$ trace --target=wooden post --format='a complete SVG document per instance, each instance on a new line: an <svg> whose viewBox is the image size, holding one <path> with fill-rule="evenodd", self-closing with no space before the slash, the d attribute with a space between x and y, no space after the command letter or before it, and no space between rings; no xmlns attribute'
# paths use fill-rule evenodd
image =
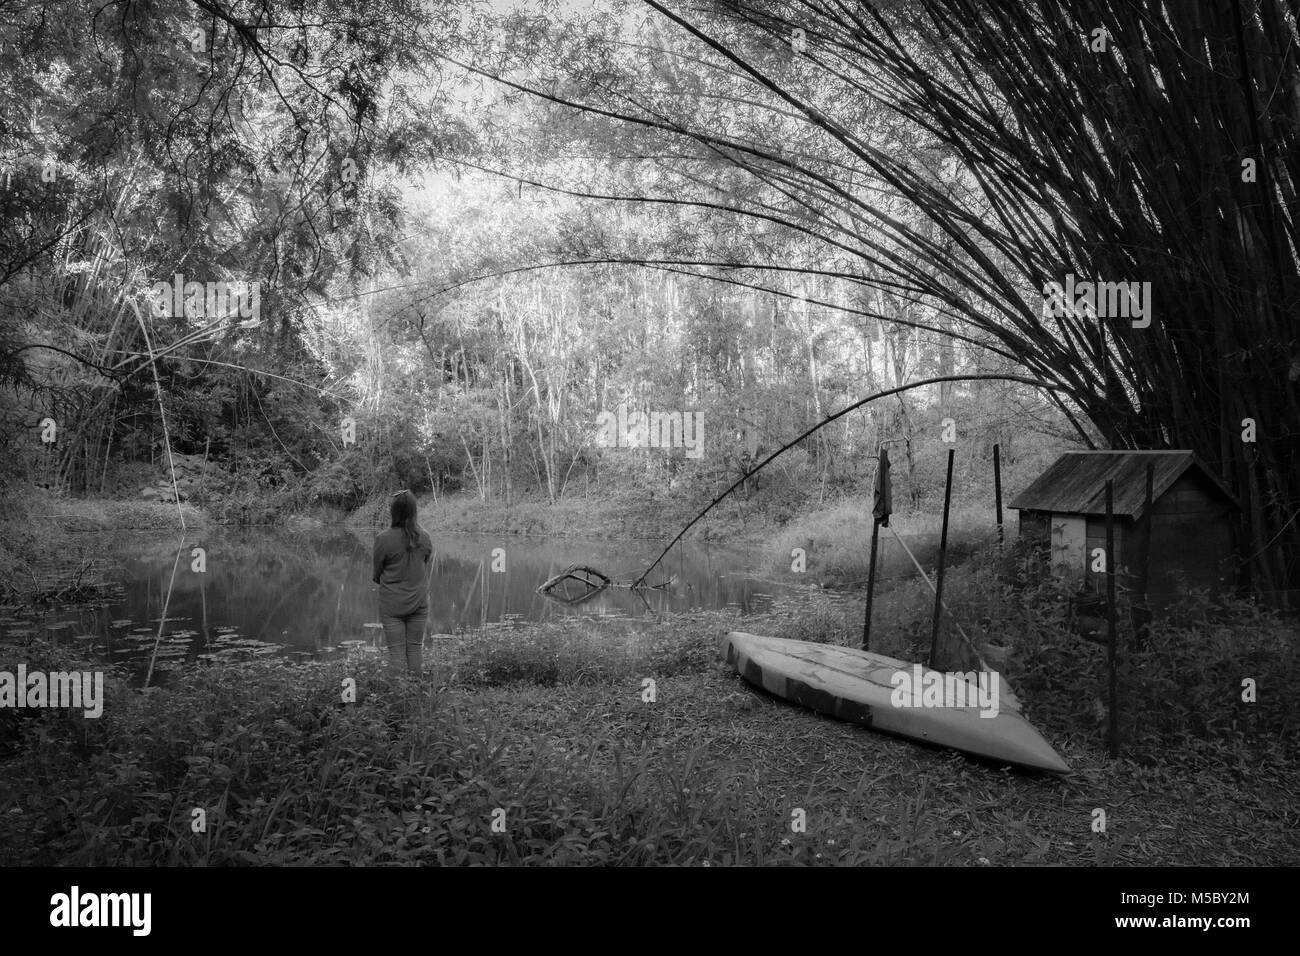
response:
<svg viewBox="0 0 1300 956"><path fill-rule="evenodd" d="M870 555L868 585L864 618L862 645L864 651L869 650L869 638L877 560L880 520L873 517L873 526Z"/></svg>
<svg viewBox="0 0 1300 956"><path fill-rule="evenodd" d="M1108 646L1109 709L1108 751L1111 758L1118 758L1119 746L1117 669L1117 637L1115 595L1115 571L1113 501L1113 482L1108 479L1105 486L1106 568L1106 603Z"/></svg>
<svg viewBox="0 0 1300 956"><path fill-rule="evenodd" d="M936 576L935 601L932 630L932 641L927 666L935 668L943 607L942 598L950 508L953 466L955 451L949 448L946 481L944 507L938 565Z"/></svg>
<svg viewBox="0 0 1300 956"><path fill-rule="evenodd" d="M1004 542L1002 497L1000 466L1000 445L996 442L993 447L993 461L995 493L996 516L998 543L1000 547Z"/></svg>
<svg viewBox="0 0 1300 956"><path fill-rule="evenodd" d="M1147 640L1151 616L1149 600L1149 586L1151 555L1154 466L1148 462L1146 470L1145 500L1142 523L1142 553L1138 573L1137 592L1135 604L1132 610L1132 621L1137 642L1144 647Z"/></svg>

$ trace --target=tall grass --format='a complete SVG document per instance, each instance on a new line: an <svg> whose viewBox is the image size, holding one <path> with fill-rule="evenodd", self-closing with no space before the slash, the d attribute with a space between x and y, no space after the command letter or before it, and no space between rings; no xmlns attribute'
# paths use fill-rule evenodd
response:
<svg viewBox="0 0 1300 956"><path fill-rule="evenodd" d="M824 508L798 515L770 536L764 550L767 567L784 571L791 567L793 549L802 549L806 557L806 572L811 578L829 586L862 586L869 573L872 517L870 497L847 498ZM942 527L942 514L892 514L890 525L917 558L931 572L937 557ZM951 510L949 525L949 564L959 561L994 539L991 517L981 509L968 507ZM880 530L877 579L904 578L915 574L914 565L889 529Z"/></svg>

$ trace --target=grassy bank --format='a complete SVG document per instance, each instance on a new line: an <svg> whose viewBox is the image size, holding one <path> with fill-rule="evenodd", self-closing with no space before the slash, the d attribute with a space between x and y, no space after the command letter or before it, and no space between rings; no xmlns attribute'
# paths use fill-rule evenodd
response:
<svg viewBox="0 0 1300 956"><path fill-rule="evenodd" d="M34 487L17 485L7 488L0 506L0 602L38 603L56 599L71 599L101 578L101 564L107 553L108 541L85 533L130 530L180 531L182 511L187 528L202 528L208 521L203 511L187 503L180 506L149 501L57 497Z"/></svg>
<svg viewBox="0 0 1300 956"><path fill-rule="evenodd" d="M991 560L978 560L952 575L954 594L981 595L1006 655L1005 668L1030 717L1077 771L1062 779L1006 771L820 717L755 691L713 658L715 638L732 627L848 643L860 609L812 592L758 619L706 612L655 622L574 618L557 624L495 628L430 642L431 671L414 685L391 673L375 655L301 666L262 660L195 668L169 676L169 686L146 692L112 681L100 720L51 711L0 711L0 863L250 863L921 864L1283 864L1300 862L1294 797L1300 777L1294 746L1300 702L1280 691L1298 663L1286 623L1248 606L1198 607L1157 629L1148 648L1126 655L1123 759L1107 760L1095 701L1102 677L1100 650L1069 635L1051 593L1017 588ZM927 631L908 618L908 594L898 593L881 609L880 650L905 656ZM74 663L66 649L33 644L0 646L0 668L64 669ZM1248 671L1262 690L1257 704L1242 703L1240 678ZM348 677L356 681L358 701L344 704L339 689ZM1107 832L1092 832L1095 809L1107 810ZM806 812L807 832L790 829L795 808ZM646 678L655 680L655 702L643 700ZM192 829L199 807L206 812L206 830Z"/></svg>
<svg viewBox="0 0 1300 956"><path fill-rule="evenodd" d="M611 496L597 497L569 496L553 504L540 498L520 498L508 505L499 500L483 501L471 495L419 497L420 520L429 530L501 534L511 534L602 539L671 539L704 505L678 497L644 498ZM738 500L720 505L691 535L696 540L742 539L748 541L759 540L774 527L770 519ZM365 503L352 514L348 521L370 527L387 524L388 497L383 494Z"/></svg>
<svg viewBox="0 0 1300 956"><path fill-rule="evenodd" d="M736 494L723 502L689 532L687 544L720 543L756 551L761 565L776 571L789 570L795 548L804 551L807 580L830 587L859 587L866 579L871 525L871 496L847 496L779 519ZM606 539L670 540L703 506L680 495L587 498L572 496L553 504L541 499L520 499L508 506L497 500L484 502L470 495L420 498L421 522L432 531ZM29 569L60 553L74 564L79 556L93 556L95 542L81 533L121 530L179 531L183 512L186 528L197 529L222 521L207 510L187 502L180 507L159 501L53 497L39 489L15 487L0 508L0 582L29 582ZM277 524L299 527L345 524L368 530L387 526L388 495L379 495L350 513L322 507L274 515ZM958 562L994 536L989 516L975 510L956 510L952 517L949 536L951 558ZM924 564L932 564L939 536L939 520L933 515L894 514L892 525ZM912 574L911 564L888 531L881 536L882 573Z"/></svg>
<svg viewBox="0 0 1300 956"><path fill-rule="evenodd" d="M782 520L749 505L741 495L726 499L687 534L686 544L719 543L754 550L762 567L779 572L790 570L794 549L803 549L806 579L826 587L861 587L868 573L872 502L870 496L852 495L821 505L813 505ZM553 505L543 500L522 500L510 505L463 495L419 500L421 521L430 530L601 539L648 539L668 543L704 506L677 500L648 502L615 498L567 498ZM949 533L950 563L959 562L996 537L991 515L977 509L957 509L951 515ZM933 567L942 521L935 515L898 513L890 523L922 563ZM881 534L881 574L913 575L912 563L888 529ZM387 496L373 499L350 515L348 523L368 529L387 525Z"/></svg>

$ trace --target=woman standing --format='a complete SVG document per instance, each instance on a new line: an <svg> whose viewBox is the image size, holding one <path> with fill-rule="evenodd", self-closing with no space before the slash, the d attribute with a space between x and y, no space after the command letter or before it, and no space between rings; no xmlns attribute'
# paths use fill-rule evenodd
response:
<svg viewBox="0 0 1300 956"><path fill-rule="evenodd" d="M391 527L376 536L373 555L373 580L378 586L380 618L385 633L390 663L419 676L422 665L422 644L429 613L428 604L429 568L432 552L431 538L417 523L417 501L409 489L394 493L390 507Z"/></svg>

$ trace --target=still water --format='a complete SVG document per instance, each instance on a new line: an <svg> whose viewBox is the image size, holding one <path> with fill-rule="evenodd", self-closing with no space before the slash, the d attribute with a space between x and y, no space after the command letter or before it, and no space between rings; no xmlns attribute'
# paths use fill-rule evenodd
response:
<svg viewBox="0 0 1300 956"><path fill-rule="evenodd" d="M280 654L301 659L326 657L351 647L381 644L376 595L371 582L371 534L339 528L310 531L215 529L187 535L119 532L93 543L111 551L117 590L103 602L49 611L39 617L0 616L0 640L20 639L32 633L85 643L92 656L122 664L133 670L150 659L168 668L194 660ZM674 578L666 589L636 592L612 587L579 606L562 605L535 592L539 585L571 564L591 565L620 583L633 581L661 550L658 543L460 534L435 535L428 632L436 634L572 615L639 617L662 612L732 607L746 613L768 609L773 601L800 589L795 575L755 569L751 556L732 550L691 546L677 549L647 578L651 584ZM202 548L203 571L195 548Z"/></svg>

